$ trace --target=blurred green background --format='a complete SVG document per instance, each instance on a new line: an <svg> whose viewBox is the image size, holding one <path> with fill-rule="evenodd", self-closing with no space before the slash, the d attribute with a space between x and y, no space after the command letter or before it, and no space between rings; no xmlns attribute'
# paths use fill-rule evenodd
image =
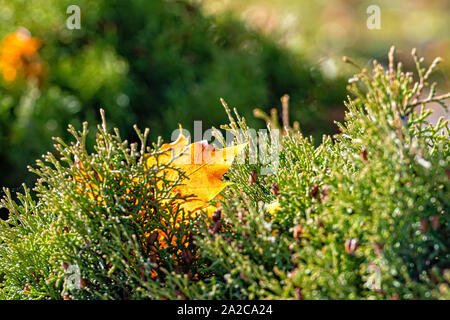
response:
<svg viewBox="0 0 450 320"><path fill-rule="evenodd" d="M227 119L218 99L222 97L242 114L253 128L263 127L265 122L252 116L252 109L259 107L267 112L274 107L280 108L280 97L287 92L291 97L291 119L300 121L303 132L319 138L321 134L335 132L334 120L342 121L346 79L353 70L341 62L342 54L353 57L364 66L371 57L383 62L391 44L398 46L400 55L408 63L410 49L415 46L428 61L438 54L445 60L436 77L450 89L448 76L450 44L449 35L450 1L431 1L407 0L403 1L299 0L211 0L203 1L173 0L83 0L8 0L0 2L0 39L24 26L42 42L42 48L38 51L46 70L41 82L36 84L19 77L13 82L0 79L0 186L17 187L24 181L31 182L34 178L25 168L43 153L52 149L52 136L68 137L66 130L68 123L81 128L81 122L88 120L92 128L98 121L100 107L105 109L110 125L118 127L125 138L137 140L131 126L150 127L153 142L161 134L167 141L179 122L190 131L194 120L203 120L203 129L225 123ZM373 3L381 8L381 30L370 30L366 27L367 7ZM81 10L81 30L68 30L66 25L68 5L78 5Z"/></svg>
<svg viewBox="0 0 450 320"><path fill-rule="evenodd" d="M226 0L202 0L206 12L215 14L230 11L264 34L276 34L278 41L296 53L300 53L317 62L331 59L335 66L331 67L328 61L323 68L331 75L343 72L340 60L342 55L352 56L365 65L369 59L385 60L386 52L391 45L395 45L402 60L410 60L409 55L412 47L416 47L419 53L429 60L437 56L448 58L450 51L450 1L446 0L341 0ZM381 20L380 29L368 29L366 22L371 14L366 12L369 6L379 6ZM446 73L450 68L450 59L444 59L443 68ZM448 87L449 78L445 77Z"/></svg>

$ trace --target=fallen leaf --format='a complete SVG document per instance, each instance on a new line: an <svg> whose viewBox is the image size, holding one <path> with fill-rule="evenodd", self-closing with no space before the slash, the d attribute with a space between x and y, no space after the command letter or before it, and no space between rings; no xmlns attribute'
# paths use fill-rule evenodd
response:
<svg viewBox="0 0 450 320"><path fill-rule="evenodd" d="M161 170L160 174L166 174L166 178L171 182L179 180L183 185L177 186L173 189L173 193L177 193L180 197L194 196L189 200L179 200L180 208L188 212L195 212L199 210L206 209L210 215L218 208L208 205L208 202L216 197L229 183L222 181L222 177L229 169L236 155L245 148L245 144L233 146L221 149L217 149L210 145L205 141L201 141L189 144L189 139L180 133L178 139L172 143L163 145L159 151L166 151L157 156L151 156L146 159L146 169L149 169L158 164L166 164L170 162L171 166L179 168L184 174L181 177L178 171L171 169L167 169Z"/></svg>

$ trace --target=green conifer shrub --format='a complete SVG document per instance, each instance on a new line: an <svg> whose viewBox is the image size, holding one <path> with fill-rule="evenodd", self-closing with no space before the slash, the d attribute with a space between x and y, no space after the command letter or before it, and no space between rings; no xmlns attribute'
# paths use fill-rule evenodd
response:
<svg viewBox="0 0 450 320"><path fill-rule="evenodd" d="M450 299L449 176L449 122L440 120L434 125L425 121L432 111L424 107L431 102L443 103L450 94L436 95L436 84L428 85L427 80L439 60L426 69L414 51L412 55L417 65L417 82L411 72L404 72L400 63L394 66L394 52L392 48L387 69L375 62L372 70L363 70L350 80L346 121L339 125L341 132L332 137L325 135L319 145L285 123L284 135L270 144L270 150L279 150L279 164L234 164L224 178L234 183L222 191L221 208L211 221L205 213L192 217L167 201L167 192L176 182L157 188L164 165L158 165L149 171L143 164L146 155L159 153L160 142L147 149L146 142L148 132L138 132L141 147L122 141L118 132L108 133L105 120L98 129L96 146L93 151L86 149L87 126L81 132L68 128L76 139L71 144L57 138L56 152L47 154L32 171L40 176L34 190L37 200L32 198L28 189L13 202L8 190L0 205L9 210L9 220L0 223L0 297L11 299L96 299L343 299ZM179 239L188 238L188 254L184 243L178 242L168 247L148 246L145 234L162 227L160 222L178 214L185 214L187 223L166 227ZM236 143L251 142L245 119L224 105L231 123L223 128L234 134ZM144 199L150 222L146 225L139 222L141 206L127 200L128 187L138 199ZM67 271L75 265L81 276L77 287L70 286ZM262 175L262 167L268 165L277 170L271 175ZM220 142L221 132L215 129L215 136ZM275 123L269 122L269 130L275 130Z"/></svg>

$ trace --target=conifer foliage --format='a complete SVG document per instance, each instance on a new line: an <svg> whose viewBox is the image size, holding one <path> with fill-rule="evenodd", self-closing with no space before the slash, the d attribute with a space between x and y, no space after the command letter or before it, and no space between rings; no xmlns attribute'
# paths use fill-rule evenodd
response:
<svg viewBox="0 0 450 320"><path fill-rule="evenodd" d="M151 169L144 164L149 157L156 159L164 152L160 142L147 147L148 131L136 130L140 144L131 144L121 139L118 131L109 132L105 121L98 127L96 144L92 150L86 145L87 125L80 131L68 127L74 138L70 144L56 138L55 153L48 153L31 170L40 177L32 192L27 188L14 200L8 189L1 205L9 210L8 220L0 222L0 298L16 299L331 299L450 299L450 268L449 131L448 122L441 119L434 126L426 121L432 111L426 108L427 103L436 102L445 107L444 101L450 94L436 95L436 85L426 83L439 58L426 69L413 50L412 56L417 66L417 81L411 72L403 72L401 63L395 65L393 48L386 68L375 62L371 71L363 69L349 81L346 121L339 125L341 132L333 137L325 136L319 145L285 123L280 141L268 146L279 151L279 164L274 174L264 175L261 168L268 165L248 161L251 140L247 132L246 120L225 106L231 124L221 127L235 135L235 145L245 146L247 162L232 165L222 179L230 183L211 204L218 208L214 212L185 210L181 204L197 196L174 193L178 186L189 184L189 179L175 161L163 162L153 161ZM165 173L176 170L176 178ZM276 126L268 121L269 131Z"/></svg>

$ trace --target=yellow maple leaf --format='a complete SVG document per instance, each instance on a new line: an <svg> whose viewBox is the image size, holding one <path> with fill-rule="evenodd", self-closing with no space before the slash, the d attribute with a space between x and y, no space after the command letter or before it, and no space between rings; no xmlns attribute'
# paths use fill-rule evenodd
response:
<svg viewBox="0 0 450 320"><path fill-rule="evenodd" d="M144 166L146 170L158 169L157 175L165 178L158 181L156 188L160 190L166 189L163 184L167 183L169 188L177 181L177 186L170 188L171 199L160 200L165 204L169 203L182 210L194 217L201 210L205 210L210 218L212 214L217 208L209 204L229 183L222 181L222 177L229 169L236 155L245 148L246 143L221 149L217 149L203 141L190 144L189 139L181 133L176 141L162 145L157 155L146 155ZM131 185L126 186L126 193L121 197L140 207L139 213L143 223L154 213L154 209L143 196L133 197L134 185L141 183L143 179L133 176ZM77 160L74 164L79 168L81 175L73 177L75 181L81 184L77 185L78 192L85 191L91 200L106 205L99 193L96 183L89 182L92 178ZM149 238L151 233L157 231L159 248L167 248L171 242L175 247L177 238L173 235L170 240L166 230L156 229L145 232L145 238ZM169 221L161 221L161 224L169 229L173 226L179 228L181 223L187 224L189 221L181 221L183 215L178 215L175 222L171 217ZM96 173L95 178L102 182L103 178L100 174ZM187 246L187 237L185 236L180 241Z"/></svg>
<svg viewBox="0 0 450 320"><path fill-rule="evenodd" d="M182 185L174 187L172 192L177 194L181 197L193 196L190 200L179 200L180 208L188 212L195 212L199 210L207 210L209 216L216 208L207 203L216 197L229 183L222 181L222 177L229 169L236 155L245 148L245 144L233 146L221 149L217 149L209 144L205 141L201 141L189 144L189 138L185 137L180 129L180 134L176 141L168 144L163 144L160 149L163 153L156 156L151 156L147 158L145 164L147 170L158 164L168 164L179 169L185 174L181 175L179 171L168 169L161 170L160 174L164 174L167 180L171 182L178 180Z"/></svg>

